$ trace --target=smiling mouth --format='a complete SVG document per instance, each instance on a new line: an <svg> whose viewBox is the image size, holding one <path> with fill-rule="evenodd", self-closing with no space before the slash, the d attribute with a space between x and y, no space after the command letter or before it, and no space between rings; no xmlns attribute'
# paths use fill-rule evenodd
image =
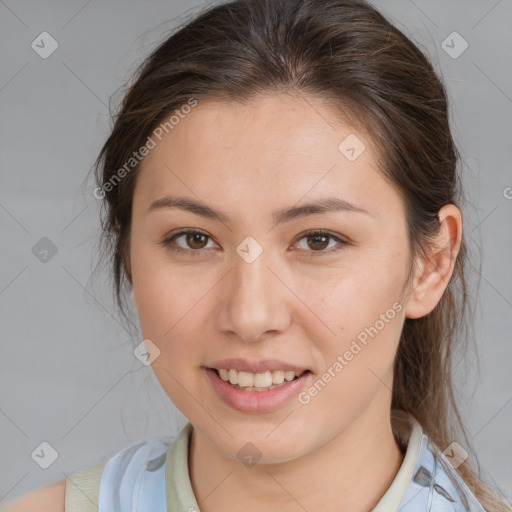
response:
<svg viewBox="0 0 512 512"><path fill-rule="evenodd" d="M234 388L246 391L253 391L257 392L266 391L281 387L297 379L302 375L307 373L311 373L310 370L300 371L291 371L277 370L258 373L254 373L239 371L232 369L224 369L210 368L224 381L229 384Z"/></svg>

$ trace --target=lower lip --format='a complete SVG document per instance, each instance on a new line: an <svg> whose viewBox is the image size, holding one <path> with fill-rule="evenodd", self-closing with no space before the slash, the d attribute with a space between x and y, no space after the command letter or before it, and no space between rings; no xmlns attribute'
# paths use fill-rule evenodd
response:
<svg viewBox="0 0 512 512"><path fill-rule="evenodd" d="M310 371L304 372L301 376L278 387L265 391L247 391L233 387L232 385L220 378L216 371L206 367L206 372L215 390L221 399L230 406L235 409L244 412L254 412L254 413L271 411L276 409L297 395L312 375Z"/></svg>

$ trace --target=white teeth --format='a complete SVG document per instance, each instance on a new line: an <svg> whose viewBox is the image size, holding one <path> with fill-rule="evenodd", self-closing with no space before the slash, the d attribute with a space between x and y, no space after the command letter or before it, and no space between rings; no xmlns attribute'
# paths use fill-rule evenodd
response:
<svg viewBox="0 0 512 512"><path fill-rule="evenodd" d="M239 371L238 374L238 385L241 387L253 387L254 381L254 374L252 373L247 372L243 371ZM234 370L230 370L230 372L232 371Z"/></svg>
<svg viewBox="0 0 512 512"><path fill-rule="evenodd" d="M293 380L295 376L295 372L293 371L285 371L284 374L284 378L288 381L289 381Z"/></svg>
<svg viewBox="0 0 512 512"><path fill-rule="evenodd" d="M272 373L269 371L266 372L254 374L254 379L253 386L256 387L267 387L271 386L273 382L272 377Z"/></svg>
<svg viewBox="0 0 512 512"><path fill-rule="evenodd" d="M288 382L293 380L296 376L300 376L304 371L297 372L288 370L277 370L255 373L240 371L233 369L219 369L218 372L222 380L227 381L236 386L237 385L241 388L249 388L261 390L282 384L285 380Z"/></svg>
<svg viewBox="0 0 512 512"><path fill-rule="evenodd" d="M228 373L229 381L232 384L238 384L238 371L233 369L230 369Z"/></svg>
<svg viewBox="0 0 512 512"><path fill-rule="evenodd" d="M275 384L281 384L283 381L284 383L284 378L285 372L282 370L276 370L272 371L272 383Z"/></svg>

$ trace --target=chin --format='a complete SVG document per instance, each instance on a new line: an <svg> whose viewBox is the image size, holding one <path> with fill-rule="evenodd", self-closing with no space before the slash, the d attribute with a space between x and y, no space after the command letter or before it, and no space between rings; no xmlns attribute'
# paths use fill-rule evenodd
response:
<svg viewBox="0 0 512 512"><path fill-rule="evenodd" d="M259 427L253 425L249 432L244 426L225 425L226 430L232 434L232 438L221 433L220 445L216 442L217 448L233 460L243 463L249 467L255 464L278 464L294 460L302 456L306 448L304 436L297 432L291 435L284 423L280 425L275 423L271 424L265 423Z"/></svg>

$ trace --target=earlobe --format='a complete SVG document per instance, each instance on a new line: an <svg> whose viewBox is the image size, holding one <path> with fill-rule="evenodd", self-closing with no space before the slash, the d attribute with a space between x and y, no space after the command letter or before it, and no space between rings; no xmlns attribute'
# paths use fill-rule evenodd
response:
<svg viewBox="0 0 512 512"><path fill-rule="evenodd" d="M437 238L428 248L429 254L423 257L418 263L416 273L406 309L406 317L413 319L428 315L436 306L441 299L453 273L462 238L462 216L460 210L452 203L441 208L438 215L441 227Z"/></svg>

